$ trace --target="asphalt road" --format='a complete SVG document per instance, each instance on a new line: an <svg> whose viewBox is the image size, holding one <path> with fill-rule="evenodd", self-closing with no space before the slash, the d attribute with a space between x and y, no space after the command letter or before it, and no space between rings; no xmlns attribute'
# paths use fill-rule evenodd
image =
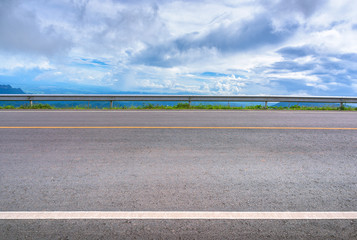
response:
<svg viewBox="0 0 357 240"><path fill-rule="evenodd" d="M344 130L331 128L357 128L357 112L259 111L56 111L0 111L0 126L10 127L39 126L87 126L101 126L204 127L309 127L326 129L191 129L169 128L154 129L136 128L131 129L51 128L44 129L0 128L0 211L244 211L357 211L357 130ZM184 239L357 239L357 219L351 220L0 220L0 239L165 239L169 238Z"/></svg>

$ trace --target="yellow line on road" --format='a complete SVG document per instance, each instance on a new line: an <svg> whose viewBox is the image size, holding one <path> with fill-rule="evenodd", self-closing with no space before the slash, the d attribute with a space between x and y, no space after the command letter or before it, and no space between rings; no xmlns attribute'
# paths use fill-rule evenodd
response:
<svg viewBox="0 0 357 240"><path fill-rule="evenodd" d="M226 212L212 211L208 212L204 211L37 211L35 212L0 212L0 219L15 220L21 220L30 219L34 220L55 219L114 219L160 219L164 220L187 219L201 219L205 220L212 219L229 219L234 220L241 219L245 220L252 219L256 219L260 220L265 219L269 220L276 219L283 219L294 220L299 219L303 220L310 219L316 220L349 219L357 219L357 212L277 212Z"/></svg>
<svg viewBox="0 0 357 240"><path fill-rule="evenodd" d="M357 130L357 128L353 128L331 127L200 127L190 126L186 127L180 126L0 126L0 129L265 129L272 130L276 129L289 130Z"/></svg>

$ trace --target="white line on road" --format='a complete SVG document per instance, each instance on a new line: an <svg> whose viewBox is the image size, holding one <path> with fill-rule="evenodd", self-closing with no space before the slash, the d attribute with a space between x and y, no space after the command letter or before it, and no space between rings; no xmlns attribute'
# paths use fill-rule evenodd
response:
<svg viewBox="0 0 357 240"><path fill-rule="evenodd" d="M357 128L342 128L334 127L330 128L322 127L233 127L235 126L227 127L214 127L186 126L187 127L181 126L0 126L0 129L242 129L246 130L250 129L261 130L357 130Z"/></svg>
<svg viewBox="0 0 357 240"><path fill-rule="evenodd" d="M31 211L27 212L23 211L11 211L7 212L0 212L0 220L34 220L57 219L67 220L84 219L135 219L142 220L147 219L168 220L189 219L216 220L220 219L243 220L272 220L276 219L297 220L336 220L357 219L357 212L276 212L233 212L211 211Z"/></svg>

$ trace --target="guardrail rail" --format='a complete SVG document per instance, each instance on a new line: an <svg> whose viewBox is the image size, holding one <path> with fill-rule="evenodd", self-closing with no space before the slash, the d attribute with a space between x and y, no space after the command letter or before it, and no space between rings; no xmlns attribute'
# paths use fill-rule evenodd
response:
<svg viewBox="0 0 357 240"><path fill-rule="evenodd" d="M258 96L254 95L230 96L224 96L192 95L98 95L93 95L81 94L83 95L67 94L0 94L0 101L28 101L32 107L33 101L109 101L111 109L114 101L171 101L188 102L189 104L192 102L265 102L265 109L267 106L268 102L297 102L301 103L305 102L314 103L340 103L341 108L345 103L357 103L357 97L320 96Z"/></svg>

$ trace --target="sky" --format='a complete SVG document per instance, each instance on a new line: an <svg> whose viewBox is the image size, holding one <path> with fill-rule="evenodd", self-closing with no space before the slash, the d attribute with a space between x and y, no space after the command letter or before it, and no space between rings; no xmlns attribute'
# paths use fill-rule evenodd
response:
<svg viewBox="0 0 357 240"><path fill-rule="evenodd" d="M93 93L134 92L164 94L245 95L301 95L324 96L357 96L357 5L354 0L193 0L24 0L0 0L0 84L9 84L30 93Z"/></svg>

